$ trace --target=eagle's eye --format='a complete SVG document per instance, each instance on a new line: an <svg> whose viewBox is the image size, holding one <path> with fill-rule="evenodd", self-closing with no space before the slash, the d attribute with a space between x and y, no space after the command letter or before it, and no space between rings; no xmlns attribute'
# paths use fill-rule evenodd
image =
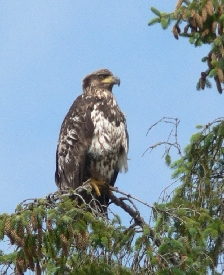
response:
<svg viewBox="0 0 224 275"><path fill-rule="evenodd" d="M100 80L103 80L106 76L101 74L101 75L98 76Z"/></svg>

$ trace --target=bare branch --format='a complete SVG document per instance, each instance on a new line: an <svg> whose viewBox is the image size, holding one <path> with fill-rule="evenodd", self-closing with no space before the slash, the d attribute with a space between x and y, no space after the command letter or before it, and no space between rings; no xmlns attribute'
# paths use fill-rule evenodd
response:
<svg viewBox="0 0 224 275"><path fill-rule="evenodd" d="M143 152L142 157L145 155L148 150L150 150L150 152L157 147L161 145L165 145L169 147L167 149L165 146L165 151L163 156L163 158L165 154L169 153L170 149L174 146L177 150L179 155L181 156L181 148L179 143L178 142L178 138L177 131L180 120L177 118L163 117L151 126L149 128L146 134L146 137L151 129L156 126L160 123L166 123L174 125L170 131L170 132L166 141L158 142L155 144L151 146L150 146ZM174 142L170 142L170 138L173 136L174 138Z"/></svg>
<svg viewBox="0 0 224 275"><path fill-rule="evenodd" d="M148 204L149 203L144 202L141 200L131 195L119 190L117 187L113 187L112 186L108 187L113 191L121 194L126 196L127 197L137 201L142 204L150 208L152 208L154 207Z"/></svg>

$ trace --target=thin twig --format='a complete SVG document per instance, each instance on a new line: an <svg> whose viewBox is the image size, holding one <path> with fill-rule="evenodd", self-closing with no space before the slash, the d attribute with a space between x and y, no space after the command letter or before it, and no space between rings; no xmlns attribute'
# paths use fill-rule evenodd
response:
<svg viewBox="0 0 224 275"><path fill-rule="evenodd" d="M167 145L169 146L168 150L166 147L163 157L164 157L165 154L169 153L171 147L175 147L177 150L179 155L181 156L181 148L179 143L178 142L178 137L177 132L180 121L178 118L164 117L163 117L151 126L149 128L146 134L146 137L151 129L156 126L160 123L164 123L173 124L173 127L170 132L166 141L158 142L155 144L151 146L150 146L143 152L142 156L142 158L149 149L150 151L150 152L157 147L161 145ZM171 135L172 136L174 136L174 142L170 142ZM174 131L174 135L173 133Z"/></svg>
<svg viewBox="0 0 224 275"><path fill-rule="evenodd" d="M126 196L127 197L137 201L142 204L150 208L154 208L154 207L143 201L131 195L119 190L117 187L114 187L110 186L110 188L109 186L110 190L121 194Z"/></svg>

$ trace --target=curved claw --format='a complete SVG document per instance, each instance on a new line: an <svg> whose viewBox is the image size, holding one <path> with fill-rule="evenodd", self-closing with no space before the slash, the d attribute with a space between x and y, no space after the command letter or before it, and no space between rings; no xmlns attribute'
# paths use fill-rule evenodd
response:
<svg viewBox="0 0 224 275"><path fill-rule="evenodd" d="M90 178L90 179L85 182L85 183L89 183L95 191L98 197L101 196L100 187L106 186L104 185L106 184L102 181L95 180L94 178Z"/></svg>

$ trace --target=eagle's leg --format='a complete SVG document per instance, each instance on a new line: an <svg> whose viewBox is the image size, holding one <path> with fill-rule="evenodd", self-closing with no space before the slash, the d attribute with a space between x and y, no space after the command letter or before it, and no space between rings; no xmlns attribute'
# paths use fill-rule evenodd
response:
<svg viewBox="0 0 224 275"><path fill-rule="evenodd" d="M91 178L84 183L84 184L89 183L95 191L98 197L101 196L100 188L105 186L105 183L102 181L96 180L93 178Z"/></svg>

